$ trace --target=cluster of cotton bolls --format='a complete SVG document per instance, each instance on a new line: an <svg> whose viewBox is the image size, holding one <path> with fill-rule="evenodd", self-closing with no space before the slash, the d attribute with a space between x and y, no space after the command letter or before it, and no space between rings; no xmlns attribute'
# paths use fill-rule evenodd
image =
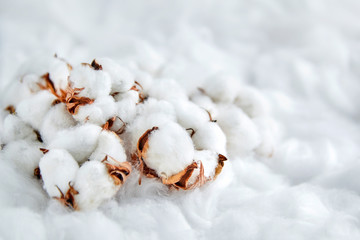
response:
<svg viewBox="0 0 360 240"><path fill-rule="evenodd" d="M156 178L171 189L192 189L215 179L220 174L228 155L236 154L242 156L255 153L264 156L271 156L274 150L273 126L265 99L257 90L247 86L240 86L235 79L221 75L216 75L209 78L196 91L188 92L171 79L161 79L152 72L140 67L129 70L106 58L96 58L89 64L80 64L74 67L62 59L56 56L48 59L35 59L24 68L20 80L9 86L2 113L3 125L1 137L2 154L4 158L13 161L19 169L30 176L36 175L42 181L44 190L52 197L69 207L80 210L97 208L104 201L113 197L131 174L133 167L140 173L139 184L142 177Z"/></svg>

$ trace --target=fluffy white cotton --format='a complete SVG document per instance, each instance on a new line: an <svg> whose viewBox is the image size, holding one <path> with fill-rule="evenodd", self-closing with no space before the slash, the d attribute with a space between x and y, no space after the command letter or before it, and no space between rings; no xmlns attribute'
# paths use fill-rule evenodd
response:
<svg viewBox="0 0 360 240"><path fill-rule="evenodd" d="M84 88L79 95L93 99L109 95L111 91L111 79L108 73L101 70L95 70L91 67L87 65L80 65L75 67L71 72L70 79L69 79L72 84L72 88Z"/></svg>
<svg viewBox="0 0 360 240"><path fill-rule="evenodd" d="M49 64L50 65L48 70L50 79L53 82L54 86L58 93L60 93L59 89L63 89L65 90L68 85L68 78L70 74L70 71L68 63L58 58L54 58Z"/></svg>
<svg viewBox="0 0 360 240"><path fill-rule="evenodd" d="M258 146L261 142L261 136L256 125L253 122L242 110L234 106L224 105L219 109L219 114L217 118L217 122L225 134L227 139L227 148L231 154L235 154L242 155L247 154Z"/></svg>
<svg viewBox="0 0 360 240"><path fill-rule="evenodd" d="M10 114L4 119L3 126L3 130L1 136L1 142L4 143L8 143L15 140L19 140L24 139L32 141L36 141L37 140L37 136L33 128L29 125L23 121L16 115Z"/></svg>
<svg viewBox="0 0 360 240"><path fill-rule="evenodd" d="M96 62L102 66L103 71L109 73L111 80L111 93L113 93L120 92L120 93L128 91L134 84L134 77L132 73L130 72L125 68L119 65L112 60L108 58L96 58Z"/></svg>
<svg viewBox="0 0 360 240"><path fill-rule="evenodd" d="M261 93L261 92L253 87L247 86L241 86L236 97L234 101L234 104L241 108L244 112L248 114L249 117L254 118L252 117L264 116L269 115L270 108L267 100Z"/></svg>
<svg viewBox="0 0 360 240"><path fill-rule="evenodd" d="M272 119L268 117L258 117L253 119L254 122L258 128L262 140L260 145L256 148L256 152L262 156L271 157L274 153L278 144L279 140L281 136L281 132L277 123Z"/></svg>
<svg viewBox="0 0 360 240"><path fill-rule="evenodd" d="M153 83L153 79L151 75L149 73L136 69L134 69L135 78L136 82L138 82L141 86L138 87L142 90L142 92L145 94L147 94Z"/></svg>
<svg viewBox="0 0 360 240"><path fill-rule="evenodd" d="M174 108L175 106L177 120L181 126L183 126L185 129L190 128L197 129L208 121L210 121L210 117L206 110L189 101L185 100L181 100L183 101L174 101Z"/></svg>
<svg viewBox="0 0 360 240"><path fill-rule="evenodd" d="M126 161L126 156L125 151L122 145L122 141L119 136L114 133L115 132L103 130L99 135L98 144L96 148L89 158L89 160L93 160L100 161L104 160L106 156L109 156L109 159L113 158L117 161L122 162Z"/></svg>
<svg viewBox="0 0 360 240"><path fill-rule="evenodd" d="M173 79L156 79L153 84L149 90L149 94L150 96L160 100L175 101L186 100L188 99L186 93L182 87Z"/></svg>
<svg viewBox="0 0 360 240"><path fill-rule="evenodd" d="M146 152L146 157L144 160L147 166L155 170L159 176L165 177L169 177L185 169L188 165L192 163L194 155L194 147L190 137L186 130L177 124L172 122L167 123L162 125L158 125L159 129L154 131L150 134L148 142L149 146L148 150Z"/></svg>
<svg viewBox="0 0 360 240"><path fill-rule="evenodd" d="M123 121L128 123L132 121L135 117L136 113L136 104L137 104L139 100L139 96L138 92L134 91L128 91L124 93L116 95L115 97L116 101L116 116L119 116Z"/></svg>
<svg viewBox="0 0 360 240"><path fill-rule="evenodd" d="M6 161L9 161L15 164L16 168L20 171L24 173L29 177L34 176L34 170L39 166L39 162L43 154L40 150L42 143L25 140L16 140L18 141L13 141L5 145L3 149L0 153L1 158Z"/></svg>
<svg viewBox="0 0 360 240"><path fill-rule="evenodd" d="M54 95L53 95L49 92L44 90L19 103L16 107L16 111L19 117L36 129L40 129L43 121L46 114L49 110L54 100L56 99Z"/></svg>
<svg viewBox="0 0 360 240"><path fill-rule="evenodd" d="M87 160L96 147L101 130L101 127L91 124L85 124L59 131L56 135L54 139L48 144L48 149L64 149L68 151L75 159L77 162L81 163Z"/></svg>
<svg viewBox="0 0 360 240"><path fill-rule="evenodd" d="M87 104L83 106L80 106L78 111L77 114L73 114L74 119L82 123L88 123L95 124L100 126L106 123L107 120L116 115L116 105L113 97L111 96L103 96L96 99L95 100L92 104Z"/></svg>
<svg viewBox="0 0 360 240"><path fill-rule="evenodd" d="M50 142L56 135L59 131L72 127L76 125L76 121L75 120L69 112L68 112L64 103L60 103L53 106L52 106L45 116L42 124L40 130L41 135L42 139L46 144Z"/></svg>
<svg viewBox="0 0 360 240"><path fill-rule="evenodd" d="M212 76L207 79L206 80L202 86L202 88L208 96L210 96L214 101L219 102L223 102L228 103L233 102L237 94L239 87L239 80L235 79L234 77L219 73Z"/></svg>
<svg viewBox="0 0 360 240"><path fill-rule="evenodd" d="M118 190L119 190L120 186L115 185L113 180L108 173L108 171L104 163L97 161L88 161L83 164L79 170L77 174L76 178L74 182L74 188L80 193L75 195L75 200L80 210L91 210L96 208L104 201L114 196Z"/></svg>
<svg viewBox="0 0 360 240"><path fill-rule="evenodd" d="M211 115L213 119L217 119L216 118L218 114L218 108L215 103L214 103L210 97L204 94L199 91L196 91L198 92L192 95L191 96L191 101L200 107L207 110Z"/></svg>
<svg viewBox="0 0 360 240"><path fill-rule="evenodd" d="M136 45L137 59L136 61L141 69L148 72L153 75L157 75L159 71L164 62L164 58L150 45L143 41L144 42L141 42Z"/></svg>
<svg viewBox="0 0 360 240"><path fill-rule="evenodd" d="M69 190L69 183L73 182L77 173L79 168L78 164L72 156L66 150L60 149L52 149L44 155L40 160L39 166L42 179L44 184L44 188L50 197L61 197L61 192L56 188L58 187L64 195Z"/></svg>
<svg viewBox="0 0 360 240"><path fill-rule="evenodd" d="M208 150L203 150L201 151L195 151L194 160L198 162L198 164L200 160L203 165L204 169L204 176L207 178L213 178L215 174L215 168L217 167L218 163L218 153Z"/></svg>
<svg viewBox="0 0 360 240"><path fill-rule="evenodd" d="M216 152L221 154L226 155L227 151L226 150L226 137L224 133L216 122L206 121L208 122L205 122L195 130L195 132L192 138L194 145L197 150L212 150Z"/></svg>

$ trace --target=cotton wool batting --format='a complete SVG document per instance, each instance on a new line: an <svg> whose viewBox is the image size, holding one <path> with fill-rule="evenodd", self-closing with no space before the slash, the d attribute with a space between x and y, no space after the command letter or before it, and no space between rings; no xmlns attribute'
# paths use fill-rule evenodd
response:
<svg viewBox="0 0 360 240"><path fill-rule="evenodd" d="M76 210L89 210L94 209L115 196L128 178L139 177L139 185L142 178L153 178L172 189L190 190L215 180L226 164L228 148L235 149L244 156L254 153L269 157L275 149L275 141L272 135L271 118L268 114L266 103L260 92L250 88L240 88L235 79L229 76L215 75L203 81L204 85L191 88L198 90L189 92L172 79L161 78L159 70L164 60L150 48L145 47L140 59L128 68L120 65L108 58L96 58L90 63L84 63L74 66L59 57L40 59L25 65L21 71L21 78L9 87L12 93L17 91L21 93L17 98L11 93L2 104L2 118L3 126L1 138L2 147L1 156L14 163L17 168L21 168L27 175L40 178L39 182L50 197L57 199L61 204ZM148 181L142 183L151 185ZM132 175L134 169L137 173Z"/></svg>

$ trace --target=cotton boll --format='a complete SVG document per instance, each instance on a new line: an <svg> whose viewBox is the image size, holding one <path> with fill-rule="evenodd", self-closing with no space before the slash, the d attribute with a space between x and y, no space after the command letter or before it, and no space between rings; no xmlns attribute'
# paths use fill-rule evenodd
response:
<svg viewBox="0 0 360 240"><path fill-rule="evenodd" d="M158 125L159 129L152 132L149 137L148 141L149 147L146 152L146 157L144 160L146 164L149 168L154 169L159 176L164 177L169 177L183 170L190 164L193 162L194 152L194 148L193 144L189 135L181 126L177 124L172 122L167 123L162 125Z"/></svg>
<svg viewBox="0 0 360 240"><path fill-rule="evenodd" d="M147 94L153 83L153 79L151 75L149 73L138 70L139 71L135 71L135 78L136 82L138 82L141 86L141 90L146 94Z"/></svg>
<svg viewBox="0 0 360 240"><path fill-rule="evenodd" d="M44 118L46 114L50 108L54 100L56 99L54 95L47 91L42 91L37 94L32 96L31 97L20 102L16 107L16 111L19 117L23 119L25 122L29 123L32 127L36 129L40 129Z"/></svg>
<svg viewBox="0 0 360 240"><path fill-rule="evenodd" d="M216 119L216 117L218 114L218 112L216 104L212 101L210 97L201 93L196 93L191 96L191 101L200 107L207 110L211 115L213 119Z"/></svg>
<svg viewBox="0 0 360 240"><path fill-rule="evenodd" d="M270 107L265 97L256 89L252 87L248 86L242 86L239 91L237 96L234 101L234 104L241 108L242 108L242 110L248 114L251 118L261 116L265 116L269 114L269 109Z"/></svg>
<svg viewBox="0 0 360 240"><path fill-rule="evenodd" d="M137 111L139 115L148 116L152 114L163 114L165 118L167 118L170 120L175 121L176 119L176 115L175 110L173 106L170 102L163 100L157 100L153 98L150 98L143 104L137 108Z"/></svg>
<svg viewBox="0 0 360 240"><path fill-rule="evenodd" d="M221 154L226 155L227 151L226 150L226 136L217 123L209 121L202 123L197 130L196 128L194 135L193 133L192 139L197 150L212 150L216 152Z"/></svg>
<svg viewBox="0 0 360 240"><path fill-rule="evenodd" d="M31 141L35 141L37 140L37 136L33 128L20 119L19 117L15 115L9 114L4 120L3 126L3 130L1 136L1 142L4 143L8 143L15 140L26 139Z"/></svg>
<svg viewBox="0 0 360 240"><path fill-rule="evenodd" d="M261 136L256 125L251 120L242 110L232 105L224 105L219 108L219 114L217 118L217 122L225 134L227 141L227 149L229 153L234 154L242 155L247 154L254 149L260 145L261 141Z"/></svg>
<svg viewBox="0 0 360 240"><path fill-rule="evenodd" d="M218 153L214 151L207 150L204 150L200 151L195 151L194 160L203 164L204 170L204 176L207 178L213 178L215 174L215 170L218 164Z"/></svg>
<svg viewBox="0 0 360 240"><path fill-rule="evenodd" d="M80 107L77 113L73 115L74 119L78 121L79 122L84 123L86 122L94 124L99 125L99 126L105 124L108 119L116 115L116 105L113 97L111 96L103 96L96 99L95 100L92 104L88 104Z"/></svg>
<svg viewBox="0 0 360 240"><path fill-rule="evenodd" d="M69 65L65 62L60 59L54 57L53 61L51 61L48 72L49 72L49 76L54 85L55 89L57 90L58 94L60 93L59 89L65 89L68 85L68 78L70 74L70 72Z"/></svg>
<svg viewBox="0 0 360 240"><path fill-rule="evenodd" d="M187 100L187 96L185 91L183 89L175 80L171 79L156 79L153 84L151 88L149 90L149 96L160 100L175 101Z"/></svg>
<svg viewBox="0 0 360 240"><path fill-rule="evenodd" d="M44 182L44 188L50 197L61 197L61 192L56 188L58 187L64 195L68 191L69 187L69 183L74 181L74 180L79 168L78 164L70 154L70 153L65 150L61 149L50 149L40 160L39 167L43 182Z"/></svg>
<svg viewBox="0 0 360 240"><path fill-rule="evenodd" d="M55 139L56 134L61 130L72 127L76 125L76 122L70 113L68 112L64 103L60 103L50 108L50 109L44 118L44 120L41 126L40 131L42 139L45 143L49 143L54 137Z"/></svg>
<svg viewBox="0 0 360 240"><path fill-rule="evenodd" d="M40 159L43 155L39 148L41 148L42 144L36 142L32 142L27 140L16 140L18 141L13 141L7 144L4 148L0 153L1 158L7 161L10 161L15 164L16 168L23 172L28 176L34 176L34 169L38 167Z"/></svg>
<svg viewBox="0 0 360 240"><path fill-rule="evenodd" d="M105 130L100 133L98 141L98 144L94 152L93 152L89 158L90 161L94 160L99 161L100 161L104 160L106 156L109 156L111 160L112 158L116 160L117 161L122 162L126 161L126 156L125 151L122 145L122 140L114 132Z"/></svg>
<svg viewBox="0 0 360 240"><path fill-rule="evenodd" d="M202 87L206 94L212 98L215 102L221 102L228 103L233 102L237 94L239 88L239 84L237 79L233 78L233 77L222 74L217 74L212 76L207 79Z"/></svg>
<svg viewBox="0 0 360 240"><path fill-rule="evenodd" d="M174 105L176 112L177 120L181 126L182 125L185 128L192 128L196 130L198 128L205 123L209 121L210 121L210 119L209 115L206 110L189 101L185 100L181 100L183 101L174 101Z"/></svg>
<svg viewBox="0 0 360 240"><path fill-rule="evenodd" d="M112 85L111 88L111 93L113 93L120 92L120 93L128 91L134 84L134 77L132 73L127 70L127 69L122 67L109 58L96 58L96 62L102 66L103 71L109 73L111 80Z"/></svg>
<svg viewBox="0 0 360 240"><path fill-rule="evenodd" d="M99 135L101 131L101 127L91 124L84 124L71 128L59 131L56 135L54 139L49 143L48 148L51 149L57 148L58 149L64 149L68 151L79 163L86 161L88 157L89 157L96 147L98 140Z"/></svg>
<svg viewBox="0 0 360 240"><path fill-rule="evenodd" d="M73 88L85 88L80 92L79 96L83 96L92 99L109 95L111 91L111 79L108 73L101 70L95 70L88 66L79 65L72 70L70 77L70 81Z"/></svg>
<svg viewBox="0 0 360 240"><path fill-rule="evenodd" d="M135 117L136 113L136 105L139 101L139 93L131 90L124 93L118 94L114 97L116 101L116 116L119 116L122 120L123 121L127 123L131 122Z"/></svg>
<svg viewBox="0 0 360 240"><path fill-rule="evenodd" d="M114 181L108 173L108 171L104 163L97 161L88 161L83 164L80 168L77 174L76 178L74 182L74 188L80 193L75 195L75 201L78 206L79 210L88 210L95 209L104 201L114 196L121 186L115 185Z"/></svg>

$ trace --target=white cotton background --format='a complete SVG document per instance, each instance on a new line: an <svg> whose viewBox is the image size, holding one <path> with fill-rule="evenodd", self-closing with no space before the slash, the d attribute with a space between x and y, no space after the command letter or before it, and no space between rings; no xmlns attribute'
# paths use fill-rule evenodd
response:
<svg viewBox="0 0 360 240"><path fill-rule="evenodd" d="M14 162L7 159L11 149L0 155L0 239L240 239L360 239L360 105L360 43L360 2L356 0L235 0L117 1L81 1L0 0L0 107L9 102L19 103L26 91L8 91L7 85L20 78L26 60L59 55L75 65L82 62L90 62L95 58L108 57L143 81L146 88L160 99L174 102L184 98L182 90L173 86L181 86L188 97L214 76L229 76L228 90L217 88L215 82L206 88L216 94L220 104L229 104L236 92L243 93L243 98L235 98L236 104L247 106L260 93L267 105L246 109L258 118L265 111L272 115L277 125L266 133L268 141L260 148L257 142L250 146L249 142L227 143L230 156L217 180L192 191L169 191L153 179L144 179L141 186L137 185L138 176L135 171L114 198L102 204L98 210L71 212L47 196L39 181L19 168L24 159ZM41 108L28 109L28 103L22 103L26 123L40 130L38 119L46 118ZM54 146L65 145L70 152L79 141L62 138L61 132ZM95 149L99 130L90 131L89 147ZM83 148L78 160L83 161L91 152ZM103 94L94 86L89 96L99 97ZM36 74L42 72L40 64L29 68ZM243 89L244 84L256 89L254 95ZM221 111L213 115L230 124L235 119L221 119ZM5 132L3 116L0 121L0 136ZM245 155L241 149L259 148ZM107 84L112 81L110 74L104 78ZM144 79L155 79L149 87ZM206 100L197 98L205 105L212 105ZM27 76L30 85L34 80ZM234 80L239 85L232 88ZM32 99L34 103L44 99Z"/></svg>

